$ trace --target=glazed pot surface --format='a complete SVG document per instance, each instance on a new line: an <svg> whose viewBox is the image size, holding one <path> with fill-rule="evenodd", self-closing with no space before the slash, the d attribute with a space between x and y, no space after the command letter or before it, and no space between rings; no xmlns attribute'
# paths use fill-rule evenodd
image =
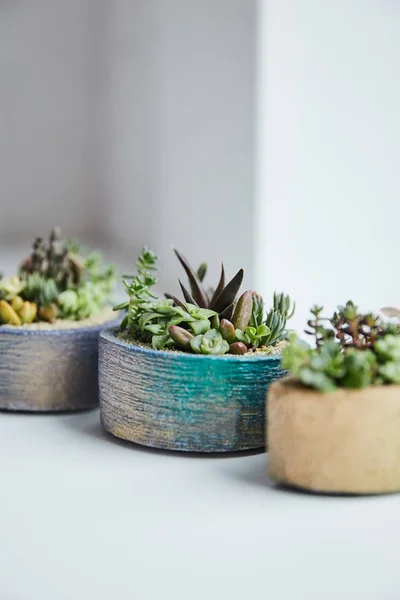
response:
<svg viewBox="0 0 400 600"><path fill-rule="evenodd" d="M92 408L98 405L98 337L100 331L114 322L84 328L49 330L28 330L4 326L0 327L0 409L5 410L42 412L82 410Z"/></svg>
<svg viewBox="0 0 400 600"><path fill-rule="evenodd" d="M198 452L228 452L253 449L263 449L265 445L265 395L269 385L274 379L283 376L279 356L238 357L230 356L201 356L187 353L158 351L129 344L115 337L115 329L100 333L100 359L99 368L101 421L106 430L117 437L143 445L163 449Z"/></svg>
<svg viewBox="0 0 400 600"><path fill-rule="evenodd" d="M269 444L268 467L270 476L278 482L318 492L350 494L374 494L400 491L400 385L373 386L360 390L350 390L340 389L331 393L323 393L306 388L284 379L271 387L268 404L268 440Z"/></svg>

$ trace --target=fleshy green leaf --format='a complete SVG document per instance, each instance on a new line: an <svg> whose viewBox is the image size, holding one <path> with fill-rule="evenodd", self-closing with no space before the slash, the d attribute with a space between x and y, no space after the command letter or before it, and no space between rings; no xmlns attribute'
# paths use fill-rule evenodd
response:
<svg viewBox="0 0 400 600"><path fill-rule="evenodd" d="M154 349L159 350L163 349L167 344L168 346L168 342L171 342L171 338L169 334L167 332L166 334L160 335L153 335L152 340L152 345Z"/></svg>
<svg viewBox="0 0 400 600"><path fill-rule="evenodd" d="M210 329L210 321L206 319L202 320L195 320L189 323L189 326L195 335L204 334Z"/></svg>

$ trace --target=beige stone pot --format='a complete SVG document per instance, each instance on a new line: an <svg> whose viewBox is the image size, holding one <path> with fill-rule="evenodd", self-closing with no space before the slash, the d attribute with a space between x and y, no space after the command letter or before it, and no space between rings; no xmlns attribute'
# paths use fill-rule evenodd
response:
<svg viewBox="0 0 400 600"><path fill-rule="evenodd" d="M370 387L360 390L339 390L333 393L325 394L303 387L286 378L272 384L268 394L268 415L267 422L269 475L275 480L281 483L320 492L332 493L373 494L400 491L400 385Z"/></svg>

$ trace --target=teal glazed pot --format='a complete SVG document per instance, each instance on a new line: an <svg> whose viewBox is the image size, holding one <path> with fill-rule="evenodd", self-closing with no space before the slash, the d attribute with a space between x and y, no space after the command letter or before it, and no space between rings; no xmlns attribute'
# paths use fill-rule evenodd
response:
<svg viewBox="0 0 400 600"><path fill-rule="evenodd" d="M271 382L285 374L281 368L279 356L201 356L187 353L169 352L147 349L129 344L115 337L116 329L103 331L100 335L99 360L100 411L103 428L116 437L154 448L192 452L214 453L261 449L265 448L265 400L267 390Z"/></svg>
<svg viewBox="0 0 400 600"><path fill-rule="evenodd" d="M98 337L101 330L115 323L111 322L83 328L44 330L31 330L4 326L0 326L0 410L43 412L83 410L96 407L98 403Z"/></svg>

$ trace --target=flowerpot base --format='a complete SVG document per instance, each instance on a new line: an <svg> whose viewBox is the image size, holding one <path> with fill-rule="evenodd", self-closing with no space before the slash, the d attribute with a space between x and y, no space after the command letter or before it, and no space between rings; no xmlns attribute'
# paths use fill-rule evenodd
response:
<svg viewBox="0 0 400 600"><path fill-rule="evenodd" d="M346 494L382 494L400 491L400 386L383 386L371 387L361 390L340 390L326 395L300 386L288 380L272 384L268 399L268 442L269 448L268 467L271 478L285 485L319 493Z"/></svg>
<svg viewBox="0 0 400 600"><path fill-rule="evenodd" d="M175 443L171 442L166 445L162 440L149 442L137 441L142 438L134 432L131 428L125 429L119 426L110 428L105 424L103 419L100 420L106 432L112 435L116 438L147 448L172 452L179 452L189 454L210 454L243 453L250 452L259 453L263 453L267 450L264 445L260 446L243 447L230 449L222 448L219 446L214 447L210 446L200 446L195 443L188 443L184 445L178 441Z"/></svg>

